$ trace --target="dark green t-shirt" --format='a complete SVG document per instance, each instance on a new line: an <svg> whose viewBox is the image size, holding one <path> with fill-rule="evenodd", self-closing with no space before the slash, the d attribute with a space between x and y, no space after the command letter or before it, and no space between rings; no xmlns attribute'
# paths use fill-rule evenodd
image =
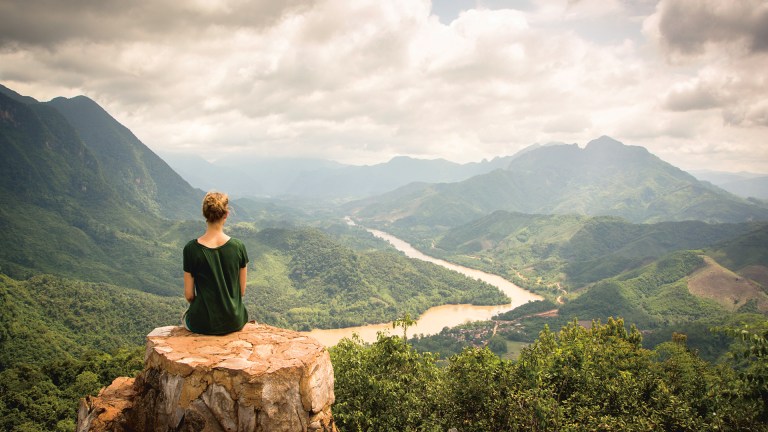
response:
<svg viewBox="0 0 768 432"><path fill-rule="evenodd" d="M240 269L246 266L249 261L246 249L242 242L231 237L228 242L217 248L209 248L198 243L196 239L187 243L183 251L183 269L192 275L194 280L195 296L185 315L186 324L192 332L204 334L224 334L240 330L248 320L248 314L243 304L242 299L239 278Z"/></svg>

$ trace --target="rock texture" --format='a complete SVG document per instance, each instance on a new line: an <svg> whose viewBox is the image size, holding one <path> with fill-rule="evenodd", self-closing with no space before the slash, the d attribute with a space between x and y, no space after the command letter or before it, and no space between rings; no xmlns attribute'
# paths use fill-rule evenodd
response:
<svg viewBox="0 0 768 432"><path fill-rule="evenodd" d="M336 431L331 412L334 396L334 375L328 351L315 340L293 331L257 324L247 324L242 331L222 336L209 336L194 334L180 327L164 327L156 329L148 335L144 369L135 380L120 377L96 397L81 400L77 431Z"/></svg>

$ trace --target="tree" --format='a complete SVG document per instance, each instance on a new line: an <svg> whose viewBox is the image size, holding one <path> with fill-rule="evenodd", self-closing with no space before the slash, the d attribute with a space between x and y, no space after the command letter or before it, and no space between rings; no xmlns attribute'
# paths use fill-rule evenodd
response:
<svg viewBox="0 0 768 432"><path fill-rule="evenodd" d="M392 326L393 330L398 327L402 327L403 331L403 340L406 341L407 339L407 329L412 326L416 324L416 320L413 320L409 312L405 312L401 317L393 321Z"/></svg>
<svg viewBox="0 0 768 432"><path fill-rule="evenodd" d="M439 378L435 355L428 353L421 354L399 337L379 333L377 341L369 345L364 343L358 338L344 339L330 350L335 374L335 392L337 401L334 407L334 416L341 430L368 431L404 431L427 430L434 426L435 400L435 389Z"/></svg>
<svg viewBox="0 0 768 432"><path fill-rule="evenodd" d="M714 331L724 333L734 338L736 342L729 355L742 383L741 388L732 390L732 397L748 401L753 401L757 403L755 415L756 420L764 424L768 424L768 320L762 320L752 324L744 324L739 327L721 327L713 329Z"/></svg>
<svg viewBox="0 0 768 432"><path fill-rule="evenodd" d="M501 359L487 348L466 348L459 354L451 357L445 370L440 403L441 407L440 416L445 427L455 427L463 431L494 431L509 430L513 425L510 408L514 405L514 397L518 392L518 387L514 381L512 363Z"/></svg>

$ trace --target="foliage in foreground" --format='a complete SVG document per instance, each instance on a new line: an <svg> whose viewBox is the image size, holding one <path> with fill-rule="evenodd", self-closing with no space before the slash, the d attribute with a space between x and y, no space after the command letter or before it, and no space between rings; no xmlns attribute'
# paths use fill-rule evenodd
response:
<svg viewBox="0 0 768 432"><path fill-rule="evenodd" d="M74 430L78 400L86 395L95 395L100 388L110 384L113 379L120 376L134 376L143 368L143 347L138 346L131 349L120 349L110 354L96 351L88 352L78 359L66 358L48 361L42 364L17 364L0 372L0 431L52 431L61 432Z"/></svg>
<svg viewBox="0 0 768 432"><path fill-rule="evenodd" d="M517 362L502 360L487 349L469 348L450 358L444 368L440 367L433 354L417 352L400 337L380 335L377 342L367 345L358 340L346 339L330 350L336 377L336 403L333 409L338 425L345 431L443 431L453 427L463 431L673 430L686 431L768 430L768 411L766 358L768 354L768 321L761 326L728 330L747 345L738 350L739 363L714 365L703 360L686 348L683 334L651 351L641 347L641 334L634 327L627 332L622 319L609 319L606 324L595 322L590 330L571 322L556 333L544 328L537 341L524 350Z"/></svg>

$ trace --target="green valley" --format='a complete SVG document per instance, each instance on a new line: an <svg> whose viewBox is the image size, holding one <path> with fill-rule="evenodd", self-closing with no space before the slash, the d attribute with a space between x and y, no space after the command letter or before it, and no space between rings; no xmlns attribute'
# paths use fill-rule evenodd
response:
<svg viewBox="0 0 768 432"><path fill-rule="evenodd" d="M694 178L642 149L603 136L582 148L567 145L535 146L515 156L468 166L401 159L370 171L355 168L306 174L319 188L340 178L364 179L368 172L381 172L383 178L346 186L355 196L399 182L390 169L405 165L414 177L423 166L434 166L428 178L461 179L453 183L416 183L354 202L329 201L301 196L234 198L227 233L245 242L250 259L245 303L253 320L292 329L337 328L393 321L403 325L433 306L449 304L502 305L511 300L489 284L427 262L410 259L359 226L345 224L344 216L400 237L428 255L504 277L544 297L482 322L470 323L432 335L382 336L373 344L347 338L331 350L338 381L335 412L345 430L493 430L575 430L580 427L609 430L764 430L767 417L765 354L768 305L768 207L764 201L742 199ZM118 375L130 375L141 367L141 344L151 328L177 324L187 304L182 297L181 251L185 243L201 234L205 227L199 208L203 191L193 188L119 122L86 96L40 102L0 87L0 297L0 429L16 431L72 430L77 398L96 391Z"/></svg>

